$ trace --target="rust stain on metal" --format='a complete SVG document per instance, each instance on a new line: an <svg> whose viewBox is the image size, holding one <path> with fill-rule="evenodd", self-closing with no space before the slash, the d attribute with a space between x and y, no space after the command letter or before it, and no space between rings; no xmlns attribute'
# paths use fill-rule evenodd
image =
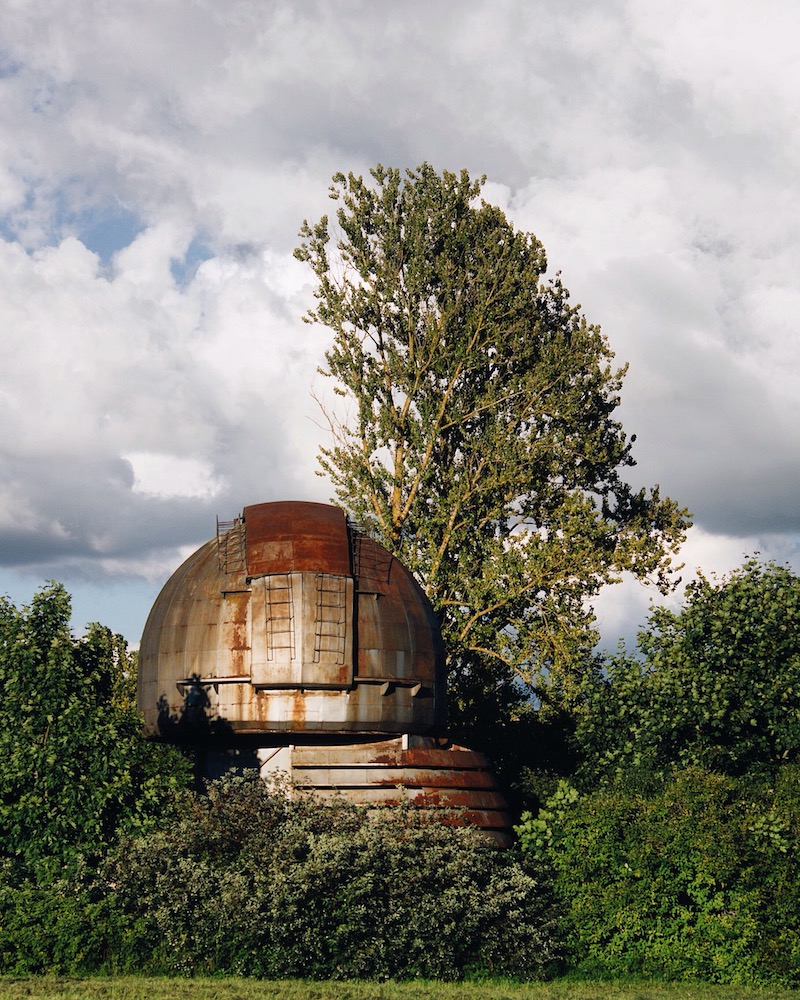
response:
<svg viewBox="0 0 800 1000"><path fill-rule="evenodd" d="M245 529L248 575L254 575L294 572L321 572L345 576L350 574L350 553L345 515L339 508L315 503L291 502L278 502L245 507L243 514Z"/></svg>

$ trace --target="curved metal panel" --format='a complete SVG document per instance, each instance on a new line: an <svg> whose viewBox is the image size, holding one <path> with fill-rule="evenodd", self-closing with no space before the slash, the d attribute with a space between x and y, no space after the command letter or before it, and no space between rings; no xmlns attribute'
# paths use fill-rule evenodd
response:
<svg viewBox="0 0 800 1000"><path fill-rule="evenodd" d="M325 504L284 502L246 507L240 520L223 525L216 542L207 543L178 569L157 598L146 625L140 651L139 702L148 730L167 736L189 734L188 710L193 722L234 735L262 732L425 733L440 731L445 722L444 652L437 622L427 598L407 570L373 539L350 535L343 511Z"/></svg>
<svg viewBox="0 0 800 1000"><path fill-rule="evenodd" d="M377 808L409 803L428 812L434 820L450 824L476 826L503 847L511 845L508 806L485 757L474 751L431 738L398 737L392 740L343 746L292 746L284 753L273 755L266 749L259 751L264 776L276 768L288 773L295 787L324 799L342 797L359 804Z"/></svg>

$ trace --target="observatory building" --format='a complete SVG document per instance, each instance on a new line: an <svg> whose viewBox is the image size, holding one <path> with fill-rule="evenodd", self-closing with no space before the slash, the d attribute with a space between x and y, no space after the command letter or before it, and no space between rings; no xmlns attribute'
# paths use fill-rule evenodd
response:
<svg viewBox="0 0 800 1000"><path fill-rule="evenodd" d="M218 522L216 537L197 550L168 580L149 614L139 649L138 701L151 737L194 744L209 776L238 765L258 767L264 777L283 770L297 787L325 796L342 795L358 804L389 805L404 799L436 812L444 822L476 824L502 844L510 842L508 808L483 755L451 743L446 736L445 654L438 623L429 601L409 571L382 546L346 519L339 507L307 502L277 502L248 506L234 522Z"/></svg>

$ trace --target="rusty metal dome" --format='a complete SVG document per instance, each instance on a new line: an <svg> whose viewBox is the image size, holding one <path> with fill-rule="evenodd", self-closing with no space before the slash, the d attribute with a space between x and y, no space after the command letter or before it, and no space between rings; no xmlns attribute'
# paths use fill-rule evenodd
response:
<svg viewBox="0 0 800 1000"><path fill-rule="evenodd" d="M139 653L139 707L150 735L195 745L205 777L235 768L257 767L264 778L279 771L289 775L295 789L311 791L323 798L342 795L357 803L381 808L404 800L433 812L445 823L474 823L503 846L511 842L506 802L483 755L451 743L446 735L445 656L439 625L427 597L407 569L334 506L304 502L278 502L247 506L237 520L218 524L217 536L199 549L172 575L156 600L145 626Z"/></svg>
<svg viewBox="0 0 800 1000"><path fill-rule="evenodd" d="M431 605L412 575L376 541L349 523L338 507L309 502L278 502L247 506L237 521L219 525L218 536L199 549L172 575L154 604L143 633L139 657L139 702L149 731L166 736L178 723L205 722L229 733L428 733L440 731L445 723L444 652L439 627Z"/></svg>

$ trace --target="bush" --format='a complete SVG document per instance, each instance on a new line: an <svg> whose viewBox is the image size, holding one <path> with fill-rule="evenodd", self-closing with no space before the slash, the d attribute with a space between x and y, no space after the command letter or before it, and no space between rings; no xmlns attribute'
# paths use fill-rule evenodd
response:
<svg viewBox="0 0 800 1000"><path fill-rule="evenodd" d="M671 980L700 979L708 982L796 984L800 979L800 922L796 907L797 859L800 846L800 769L787 764L774 787L719 775L694 767L677 772L657 790L644 795L625 783L609 786L589 795L565 797L561 788L558 801L542 815L543 825L528 821L521 830L533 851L545 850L555 871L555 889L569 908L565 929L570 951L568 962L588 978L636 977Z"/></svg>
<svg viewBox="0 0 800 1000"><path fill-rule="evenodd" d="M599 781L637 768L667 775L672 767L697 766L724 774L772 777L788 761L800 759L800 578L788 568L751 560L722 580L709 580L701 576L687 587L685 607L677 613L661 608L653 609L647 629L639 634L640 657L634 658L624 654L605 659L583 685L583 707L575 734L582 761L577 780L590 789Z"/></svg>
<svg viewBox="0 0 800 1000"><path fill-rule="evenodd" d="M40 883L45 866L50 870L47 879L62 878L64 865L77 864L82 856L102 854L121 831L138 834L158 824L164 807L178 788L191 781L191 767L177 750L148 743L141 734L141 723L134 704L135 666L123 639L98 624L90 625L86 636L78 640L70 634L70 599L63 587L51 583L34 596L31 606L18 611L5 597L0 600L0 858L15 861L15 883L21 866L28 868L24 878Z"/></svg>
<svg viewBox="0 0 800 1000"><path fill-rule="evenodd" d="M105 948L135 971L329 978L403 978L415 976L457 979L472 969L529 977L544 975L557 959L552 900L540 878L512 852L501 852L476 831L443 827L413 810L390 810L376 818L346 803L323 805L267 788L261 781L240 779L213 785L208 800L198 800L191 816L169 830L125 842L112 854L96 884L94 893L113 913L114 938Z"/></svg>

